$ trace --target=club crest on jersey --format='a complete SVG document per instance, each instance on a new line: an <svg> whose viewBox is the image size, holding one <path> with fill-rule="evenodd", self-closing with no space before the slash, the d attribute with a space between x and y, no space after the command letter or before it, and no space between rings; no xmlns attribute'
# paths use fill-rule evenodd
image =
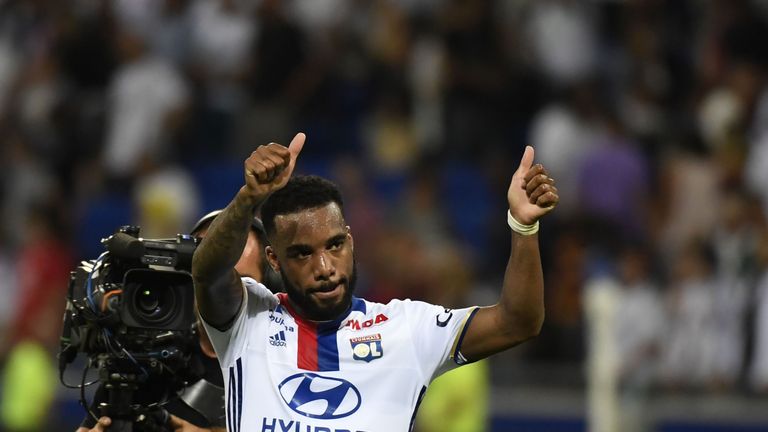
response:
<svg viewBox="0 0 768 432"><path fill-rule="evenodd" d="M381 334L376 334L374 335L370 335L352 338L350 341L353 353L353 359L368 362L383 356L383 351L381 343Z"/></svg>

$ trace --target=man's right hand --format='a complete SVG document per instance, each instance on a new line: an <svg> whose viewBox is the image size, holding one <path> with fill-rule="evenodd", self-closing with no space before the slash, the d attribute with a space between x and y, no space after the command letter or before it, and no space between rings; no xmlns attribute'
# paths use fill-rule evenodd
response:
<svg viewBox="0 0 768 432"><path fill-rule="evenodd" d="M213 429L199 428L173 415L171 415L169 419L168 426L175 432L212 432L221 431L226 432L222 429L215 428ZM111 424L111 419L105 416L100 418L97 423L92 429L88 429L85 427L78 428L76 432L107 432L108 428Z"/></svg>
<svg viewBox="0 0 768 432"><path fill-rule="evenodd" d="M303 133L298 133L287 148L274 143L258 147L244 163L245 182L229 205L211 222L205 239L195 251L192 262L192 272L198 309L203 320L220 331L226 331L232 326L244 300L242 280L235 267L241 258L248 241L248 237L256 208L266 200L271 193L285 186L293 173L297 158L303 147L306 137Z"/></svg>
<svg viewBox="0 0 768 432"><path fill-rule="evenodd" d="M173 415L171 415L168 424L173 432L215 432L215 429L200 428L192 424Z"/></svg>
<svg viewBox="0 0 768 432"><path fill-rule="evenodd" d="M257 203L263 202L273 191L283 188L290 178L295 166L296 160L303 147L306 137L304 133L298 133L293 139L287 148L279 144L272 143L258 147L245 162L245 184L241 189L241 194Z"/></svg>
<svg viewBox="0 0 768 432"><path fill-rule="evenodd" d="M95 426L91 429L87 429L86 427L82 427L78 428L76 432L107 432L109 424L111 426L111 419L105 416L100 418Z"/></svg>

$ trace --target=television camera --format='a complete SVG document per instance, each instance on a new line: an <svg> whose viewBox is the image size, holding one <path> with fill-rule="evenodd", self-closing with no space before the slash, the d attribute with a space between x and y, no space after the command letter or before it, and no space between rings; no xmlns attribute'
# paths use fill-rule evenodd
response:
<svg viewBox="0 0 768 432"><path fill-rule="evenodd" d="M201 376L201 367L192 354L198 341L195 324L194 297L192 278L190 274L192 257L198 243L197 238L180 234L170 239L144 239L139 237L139 226L123 226L102 242L106 249L98 258L83 262L71 273L59 355L60 379L65 386L80 389L80 402L94 419L100 416L112 417L111 431L125 432L162 430L168 415L162 407L177 396L179 390ZM79 386L65 383L64 375L67 365L73 362L79 352L88 357ZM106 401L99 402L96 414L86 402L84 388L99 381L106 394ZM89 369L98 369L99 379L87 384L85 380Z"/></svg>

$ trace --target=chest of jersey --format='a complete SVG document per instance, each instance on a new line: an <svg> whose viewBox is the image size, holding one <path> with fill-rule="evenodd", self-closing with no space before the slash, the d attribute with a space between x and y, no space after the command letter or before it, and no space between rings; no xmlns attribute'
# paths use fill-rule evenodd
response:
<svg viewBox="0 0 768 432"><path fill-rule="evenodd" d="M354 312L333 327L313 326L296 320L288 313L279 309L269 312L262 325L252 333L246 354L237 367L232 368L230 387L237 389L237 381L268 383L258 395L244 394L242 398L242 430L272 432L364 432L408 430L411 417L425 384L415 360L412 342L402 317L392 316L384 311Z"/></svg>
<svg viewBox="0 0 768 432"><path fill-rule="evenodd" d="M362 314L353 314L336 327L310 326L297 322L288 314L272 311L270 315L270 322L262 336L264 340L263 344L264 354L270 363L286 364L303 370L324 372L360 369L382 368L392 363L396 364L413 354L407 332L404 326L398 326L398 317L389 317L386 313Z"/></svg>

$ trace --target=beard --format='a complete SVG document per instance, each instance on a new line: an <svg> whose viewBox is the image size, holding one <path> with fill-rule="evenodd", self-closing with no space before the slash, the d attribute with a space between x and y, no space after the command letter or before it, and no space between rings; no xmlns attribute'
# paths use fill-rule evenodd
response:
<svg viewBox="0 0 768 432"><path fill-rule="evenodd" d="M319 288L330 288L336 285L326 282L314 287L308 292L301 289L294 284L290 282L282 268L280 270L280 274L285 291L290 299L301 311L306 318L315 321L328 321L338 318L350 308L352 296L354 292L357 279L357 263L353 258L353 268L351 274L347 277L339 279L338 283L344 291L339 302L334 304L326 305L318 302L311 292Z"/></svg>

